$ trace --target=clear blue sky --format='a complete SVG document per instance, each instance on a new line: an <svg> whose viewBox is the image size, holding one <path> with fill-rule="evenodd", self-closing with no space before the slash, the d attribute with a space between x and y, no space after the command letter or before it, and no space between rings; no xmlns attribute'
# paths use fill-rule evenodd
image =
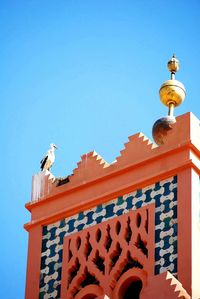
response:
<svg viewBox="0 0 200 299"><path fill-rule="evenodd" d="M158 93L161 84L170 77L165 65L175 51L181 62L181 68L176 78L183 82L187 90L187 96L183 105L175 110L176 116L190 110L200 118L200 1L129 0L61 0L57 1L41 0L0 0L0 96L1 110L0 125L1 147L0 151L1 209L0 218L2 231L0 251L1 261L0 281L2 299L20 299L24 297L28 233L23 228L23 224L30 220L30 216L23 205L30 200L32 175L39 171L39 162L52 141L59 147L52 171L56 176L64 176L70 174L83 154L94 149L109 162L112 162L122 149L129 136L141 131L151 139L151 129L154 121L167 113L167 109L160 103Z"/></svg>

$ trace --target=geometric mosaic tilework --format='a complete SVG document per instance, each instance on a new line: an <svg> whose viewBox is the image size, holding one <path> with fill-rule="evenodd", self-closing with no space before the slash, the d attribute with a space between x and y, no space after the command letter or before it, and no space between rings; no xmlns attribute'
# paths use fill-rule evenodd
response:
<svg viewBox="0 0 200 299"><path fill-rule="evenodd" d="M177 177L175 176L168 179L161 181L149 186L124 195L110 201L104 204L99 205L93 208L43 227L43 231L41 259L40 291L39 298L42 299L55 298L60 299L60 286L61 278L63 241L64 237L74 233L112 218L116 217L154 202L155 204L155 274L159 274L166 271L169 271L175 275L177 274Z"/></svg>

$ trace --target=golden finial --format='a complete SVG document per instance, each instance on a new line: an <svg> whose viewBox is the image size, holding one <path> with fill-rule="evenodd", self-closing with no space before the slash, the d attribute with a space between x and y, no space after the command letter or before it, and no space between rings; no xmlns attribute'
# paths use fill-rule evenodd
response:
<svg viewBox="0 0 200 299"><path fill-rule="evenodd" d="M179 62L177 58L176 59L175 54L168 63L168 68L171 73L171 79L163 83L161 87L159 92L160 94L160 99L163 104L170 108L173 104L173 109L182 103L185 97L186 93L185 88L183 84L177 80L175 80L175 74L179 69ZM171 115L171 111L169 111L169 115Z"/></svg>
<svg viewBox="0 0 200 299"><path fill-rule="evenodd" d="M175 73L179 70L180 64L178 59L177 59L175 54L173 54L173 56L168 62L168 69L171 73L171 79L175 79Z"/></svg>
<svg viewBox="0 0 200 299"><path fill-rule="evenodd" d="M168 107L168 115L156 121L153 127L153 135L155 142L159 145L163 144L164 140L167 135L167 131L171 129L171 125L176 122L176 120L174 116L174 108L182 103L185 97L186 93L185 87L184 86L180 81L176 80L175 79L175 74L179 69L180 65L179 61L174 54L172 58L169 61L167 66L171 74L171 78L162 84L160 90L159 89L160 98L161 102L166 106Z"/></svg>

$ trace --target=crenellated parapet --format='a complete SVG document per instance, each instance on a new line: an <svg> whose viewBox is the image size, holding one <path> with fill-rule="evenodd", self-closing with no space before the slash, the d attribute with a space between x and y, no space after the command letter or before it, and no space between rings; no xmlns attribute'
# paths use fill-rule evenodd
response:
<svg viewBox="0 0 200 299"><path fill-rule="evenodd" d="M72 174L63 179L63 183L59 184L62 179L55 178L51 173L47 171L39 173L33 176L32 192L32 196L30 205L34 205L35 201L46 199L59 192L63 192L75 187L87 184L105 177L132 167L136 168L147 163L152 163L156 161L163 160L163 155L165 156L170 154L170 160L176 159L177 152L181 153L183 157L179 164L189 163L193 163L195 167L199 167L198 157L200 149L200 132L199 121L192 113L188 113L181 116L177 117L177 121L173 124L171 129L167 134L165 140L165 144L158 146L149 139L143 133L138 133L129 137L129 141L125 145L124 149L120 153L120 154L112 164L109 164L99 155L95 151L82 155L81 161L77 163L77 168L74 169ZM184 156L186 146L190 151L190 157Z"/></svg>
<svg viewBox="0 0 200 299"><path fill-rule="evenodd" d="M94 151L91 152L83 155L82 154L81 161L77 163L77 168L74 169L72 176L70 176L69 181L70 183L74 184L79 183L82 181L83 183L91 180L95 178L96 175L96 177L101 176L105 174L105 168L109 167L109 164L99 155Z"/></svg>
<svg viewBox="0 0 200 299"><path fill-rule="evenodd" d="M121 154L120 156L116 158L116 163L119 168L127 166L127 164L135 162L138 163L143 160L150 155L153 149L157 147L157 145L156 145L142 133L138 133L129 137L129 141L124 145L124 149L120 152Z"/></svg>

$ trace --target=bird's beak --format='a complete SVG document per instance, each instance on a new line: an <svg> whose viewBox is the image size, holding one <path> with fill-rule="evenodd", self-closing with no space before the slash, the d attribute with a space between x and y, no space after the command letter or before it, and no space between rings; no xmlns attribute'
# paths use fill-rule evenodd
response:
<svg viewBox="0 0 200 299"><path fill-rule="evenodd" d="M55 144L54 147L55 149L59 149L58 148Z"/></svg>

